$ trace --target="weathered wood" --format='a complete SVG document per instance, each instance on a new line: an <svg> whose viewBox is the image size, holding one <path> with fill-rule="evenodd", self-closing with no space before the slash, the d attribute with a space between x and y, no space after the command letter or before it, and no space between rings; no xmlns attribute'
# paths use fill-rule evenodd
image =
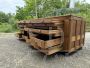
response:
<svg viewBox="0 0 90 68"><path fill-rule="evenodd" d="M40 51L46 54L46 55L50 55L55 53L58 52L62 51L63 49L63 47L58 45L44 50L38 50Z"/></svg>
<svg viewBox="0 0 90 68"><path fill-rule="evenodd" d="M27 42L31 42L29 43L35 48L39 50L44 50L40 52L45 52L43 53L50 55L48 54L52 54L58 51L60 50L58 49L59 47L54 50L54 49L49 50L51 51L47 50L47 48L52 48L50 47L56 48L53 46L60 45L63 41L65 42L61 45L63 45L63 49L62 51L70 53L77 50L82 47L83 47L85 39L85 20L84 22L83 18L71 15L66 15L68 16L62 16L47 18L43 18L28 20L20 21L20 23L18 23L18 26L23 33L23 35L27 37ZM36 36L41 36L43 38L47 38L43 35L47 35L50 36L51 39L45 40L39 38ZM22 36L25 40L26 38ZM53 40L53 37L57 37L55 38Z"/></svg>
<svg viewBox="0 0 90 68"><path fill-rule="evenodd" d="M27 27L52 27L64 24L62 23L58 22L60 23L27 23L27 25L26 23Z"/></svg>
<svg viewBox="0 0 90 68"><path fill-rule="evenodd" d="M19 38L20 39L24 39L22 37L22 33L20 32L18 32L14 35L17 35L15 36Z"/></svg>
<svg viewBox="0 0 90 68"><path fill-rule="evenodd" d="M76 36L72 36L72 41L74 41L84 39L84 35L80 36L82 35L78 35Z"/></svg>
<svg viewBox="0 0 90 68"><path fill-rule="evenodd" d="M30 39L31 46L32 44L34 46L35 45L43 49L45 49L53 46L60 45L61 44L62 46L63 40L60 39L62 38L58 38L49 40L44 40L34 37L31 36Z"/></svg>
<svg viewBox="0 0 90 68"><path fill-rule="evenodd" d="M83 43L85 38L85 24L83 23L85 23L82 18L74 16L71 16L71 18L67 19L68 20L64 22L64 44L63 49L64 47L63 51L71 53L72 52L77 50L83 46L81 45L84 45L84 43Z"/></svg>
<svg viewBox="0 0 90 68"><path fill-rule="evenodd" d="M29 32L30 32L34 33L32 32L36 33L49 35L51 34L52 35L58 35L56 34L62 35L59 33L63 33L63 30L62 29L56 30L48 30L36 29L31 28L30 27Z"/></svg>

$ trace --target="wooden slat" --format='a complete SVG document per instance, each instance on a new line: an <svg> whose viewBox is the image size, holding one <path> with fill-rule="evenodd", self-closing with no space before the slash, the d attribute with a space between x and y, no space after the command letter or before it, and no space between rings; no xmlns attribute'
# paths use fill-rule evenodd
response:
<svg viewBox="0 0 90 68"><path fill-rule="evenodd" d="M39 49L39 47L33 46L41 52L47 55L50 55L63 50L63 47L59 45L46 49Z"/></svg>
<svg viewBox="0 0 90 68"><path fill-rule="evenodd" d="M30 27L29 32L39 33L40 34L45 34L50 35L51 34L55 34L55 35L63 32L62 29L56 30L47 30L35 29L31 28Z"/></svg>
<svg viewBox="0 0 90 68"><path fill-rule="evenodd" d="M54 39L45 41L31 36L30 39L31 43L30 41L31 45L35 45L43 49L44 49L57 45L61 44L62 46L63 40L62 42L61 38Z"/></svg>
<svg viewBox="0 0 90 68"><path fill-rule="evenodd" d="M29 31L29 28L24 28L24 31Z"/></svg>
<svg viewBox="0 0 90 68"><path fill-rule="evenodd" d="M58 45L59 46L52 47L46 50L41 50L42 53L43 51L46 55L50 55L55 53L58 52L62 51L63 48L62 47Z"/></svg>
<svg viewBox="0 0 90 68"><path fill-rule="evenodd" d="M46 26L50 27L60 25L64 23L60 22L62 23L58 22L60 23L27 23L27 26L33 27L32 26L38 27L41 26L45 27Z"/></svg>
<svg viewBox="0 0 90 68"><path fill-rule="evenodd" d="M84 35L80 36L82 35L78 35L76 36L72 36L72 41L76 41L82 39L80 38L84 39Z"/></svg>
<svg viewBox="0 0 90 68"><path fill-rule="evenodd" d="M64 20L64 30L63 28L64 32L64 40L63 47L63 51L68 51L69 43L70 38L69 37L70 32L70 28L69 24L70 26L70 22L67 18L67 20Z"/></svg>

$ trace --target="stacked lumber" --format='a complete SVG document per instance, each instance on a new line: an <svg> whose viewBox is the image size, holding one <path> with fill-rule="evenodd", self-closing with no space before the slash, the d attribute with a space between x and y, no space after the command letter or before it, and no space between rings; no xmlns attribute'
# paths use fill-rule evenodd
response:
<svg viewBox="0 0 90 68"><path fill-rule="evenodd" d="M18 23L18 26L21 32L16 35L19 35L19 39L23 39L28 43L30 43L30 45L42 52L46 54L47 55L49 55L59 51L62 50L62 44L64 41L63 42L64 37L63 32L62 26L63 28L63 24L61 23L55 22L57 23L49 23L48 21L48 23L43 20L43 22L39 22L39 24L37 21L33 23L33 22L30 21L30 22L25 21L20 23ZM53 22L52 20L51 22Z"/></svg>
<svg viewBox="0 0 90 68"><path fill-rule="evenodd" d="M28 43L33 47L38 50L46 54L46 55L50 55L57 52L61 52L61 51L70 53L75 51L79 49L80 48L82 48L84 44L85 32L85 20L84 22L83 18L71 15L68 15L66 16L53 17L49 18L43 18L28 20L20 21L18 24L18 26L20 30L21 31L17 33L17 37L20 39L22 39L26 41Z"/></svg>

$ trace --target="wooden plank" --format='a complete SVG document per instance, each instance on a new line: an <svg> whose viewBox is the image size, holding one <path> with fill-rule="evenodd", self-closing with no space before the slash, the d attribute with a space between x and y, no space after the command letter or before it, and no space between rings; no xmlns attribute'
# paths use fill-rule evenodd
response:
<svg viewBox="0 0 90 68"><path fill-rule="evenodd" d="M45 50L39 50L42 52L46 54L46 55L50 55L55 53L58 52L62 51L63 47L58 45L53 47L52 47Z"/></svg>
<svg viewBox="0 0 90 68"><path fill-rule="evenodd" d="M71 19L76 20L83 20L82 17L76 16L71 15Z"/></svg>
<svg viewBox="0 0 90 68"><path fill-rule="evenodd" d="M77 20L76 25L76 34L77 38L76 36L75 47L77 51L77 48L81 46L80 42L81 36L80 38L81 32L81 24L82 24L81 20Z"/></svg>
<svg viewBox="0 0 90 68"><path fill-rule="evenodd" d="M63 47L63 51L67 52L69 49L68 50L69 45L70 35L69 37L71 28L70 25L70 20L66 19L65 21L64 19L64 30L63 28L64 32L64 40Z"/></svg>
<svg viewBox="0 0 90 68"><path fill-rule="evenodd" d="M26 38L26 43L29 43L30 45L30 39Z"/></svg>
<svg viewBox="0 0 90 68"><path fill-rule="evenodd" d="M20 28L24 28L26 24L24 23L18 23L18 27Z"/></svg>
<svg viewBox="0 0 90 68"><path fill-rule="evenodd" d="M44 49L57 45L61 44L62 46L63 40L62 42L61 38L54 39L45 41L31 36L30 39L32 41L31 44L32 46L34 44L39 47L43 49Z"/></svg>
<svg viewBox="0 0 90 68"><path fill-rule="evenodd" d="M27 40L28 37L24 35L22 35L22 38L25 40Z"/></svg>
<svg viewBox="0 0 90 68"><path fill-rule="evenodd" d="M61 44L62 46L63 40L61 38L57 38L57 39L46 41L45 44L46 45L45 48L47 48L51 47L55 45Z"/></svg>
<svg viewBox="0 0 90 68"><path fill-rule="evenodd" d="M47 55L50 55L55 53L58 52L62 51L63 47L58 45L47 49L41 49L37 46L34 45L34 48Z"/></svg>
<svg viewBox="0 0 90 68"><path fill-rule="evenodd" d="M75 41L76 41L76 36L72 36L72 42Z"/></svg>
<svg viewBox="0 0 90 68"><path fill-rule="evenodd" d="M19 33L24 34L24 29L19 31L21 32Z"/></svg>
<svg viewBox="0 0 90 68"><path fill-rule="evenodd" d="M72 37L73 33L72 32L73 28L73 24L71 20L70 19L70 23L69 28L70 26L69 32L70 30L69 34L69 38L68 43L69 41L68 50L69 53L72 48ZM74 45L73 44L73 46L74 46Z"/></svg>
<svg viewBox="0 0 90 68"><path fill-rule="evenodd" d="M37 29L47 30L51 29L52 30L57 30L59 28L57 26L53 27L46 27L48 26L43 27L39 26L41 27L32 27L34 26L30 27L30 28ZM63 26L60 26L61 29Z"/></svg>
<svg viewBox="0 0 90 68"><path fill-rule="evenodd" d="M31 28L30 27L29 32L32 32L42 34L50 35L51 34L55 34L53 35L59 34L63 32L62 29L56 30L47 30L35 29Z"/></svg>
<svg viewBox="0 0 90 68"><path fill-rule="evenodd" d="M20 38L18 39L23 39L22 36L23 34L20 32L18 32L14 35L16 35L16 37Z"/></svg>
<svg viewBox="0 0 90 68"><path fill-rule="evenodd" d="M23 28L25 29L23 30L28 32L29 30L29 28Z"/></svg>
<svg viewBox="0 0 90 68"><path fill-rule="evenodd" d="M27 26L30 27L34 26L37 27L47 27L45 26L51 27L61 25L64 23L27 23Z"/></svg>
<svg viewBox="0 0 90 68"><path fill-rule="evenodd" d="M69 53L75 51L76 47L75 49L75 41L71 42L71 45L69 51L68 50Z"/></svg>
<svg viewBox="0 0 90 68"><path fill-rule="evenodd" d="M80 40L81 39L81 35L77 35L76 38L76 40Z"/></svg>
<svg viewBox="0 0 90 68"><path fill-rule="evenodd" d="M32 23L43 23L43 18L36 18L38 19L33 19L29 21Z"/></svg>
<svg viewBox="0 0 90 68"><path fill-rule="evenodd" d="M72 29L71 27L72 31L70 32L72 32L72 36L75 36L76 32L76 20L72 19L71 18L71 23L74 23L72 25Z"/></svg>
<svg viewBox="0 0 90 68"><path fill-rule="evenodd" d="M78 36L72 36L72 41L76 41L82 39L80 38L84 39L84 35L83 34L81 38L81 35L76 35Z"/></svg>
<svg viewBox="0 0 90 68"><path fill-rule="evenodd" d="M17 38L19 34L22 34L20 32L16 32L15 34Z"/></svg>
<svg viewBox="0 0 90 68"><path fill-rule="evenodd" d="M63 27L63 23L28 23L26 26L26 27L31 28L40 29L49 30L51 28L53 29L51 30L58 29L58 27L61 28Z"/></svg>

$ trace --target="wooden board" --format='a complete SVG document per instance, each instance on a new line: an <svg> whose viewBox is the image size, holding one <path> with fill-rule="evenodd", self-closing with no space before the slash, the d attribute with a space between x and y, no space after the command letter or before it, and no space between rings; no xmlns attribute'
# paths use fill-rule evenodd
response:
<svg viewBox="0 0 90 68"><path fill-rule="evenodd" d="M58 52L62 51L63 47L58 45L44 50L40 49L42 50L39 49L39 51L40 51L46 54L46 55L50 55L55 53Z"/></svg>
<svg viewBox="0 0 90 68"><path fill-rule="evenodd" d="M20 39L24 39L22 37L22 33L20 32L18 32L14 35L17 35L15 36L19 38Z"/></svg>
<svg viewBox="0 0 90 68"><path fill-rule="evenodd" d="M32 32L36 33L49 35L52 34L50 35L55 35L59 34L62 35L59 33L63 33L62 29L56 30L46 30L38 29L34 29L30 28L29 30L30 34L31 32L34 33Z"/></svg>
<svg viewBox="0 0 90 68"><path fill-rule="evenodd" d="M24 28L25 24L26 23L18 23L18 27L20 28Z"/></svg>
<svg viewBox="0 0 90 68"><path fill-rule="evenodd" d="M27 27L30 27L28 28L33 27L53 27L62 25L64 23L27 23L27 25L26 23Z"/></svg>
<svg viewBox="0 0 90 68"><path fill-rule="evenodd" d="M29 32L29 28L24 28L24 32L25 31Z"/></svg>
<svg viewBox="0 0 90 68"><path fill-rule="evenodd" d="M44 49L54 46L62 44L60 45L62 45L63 41L62 42L61 38L59 38L48 40L45 41L37 38L36 37L32 37L31 35L30 39L30 43L33 47L35 45L43 49Z"/></svg>

